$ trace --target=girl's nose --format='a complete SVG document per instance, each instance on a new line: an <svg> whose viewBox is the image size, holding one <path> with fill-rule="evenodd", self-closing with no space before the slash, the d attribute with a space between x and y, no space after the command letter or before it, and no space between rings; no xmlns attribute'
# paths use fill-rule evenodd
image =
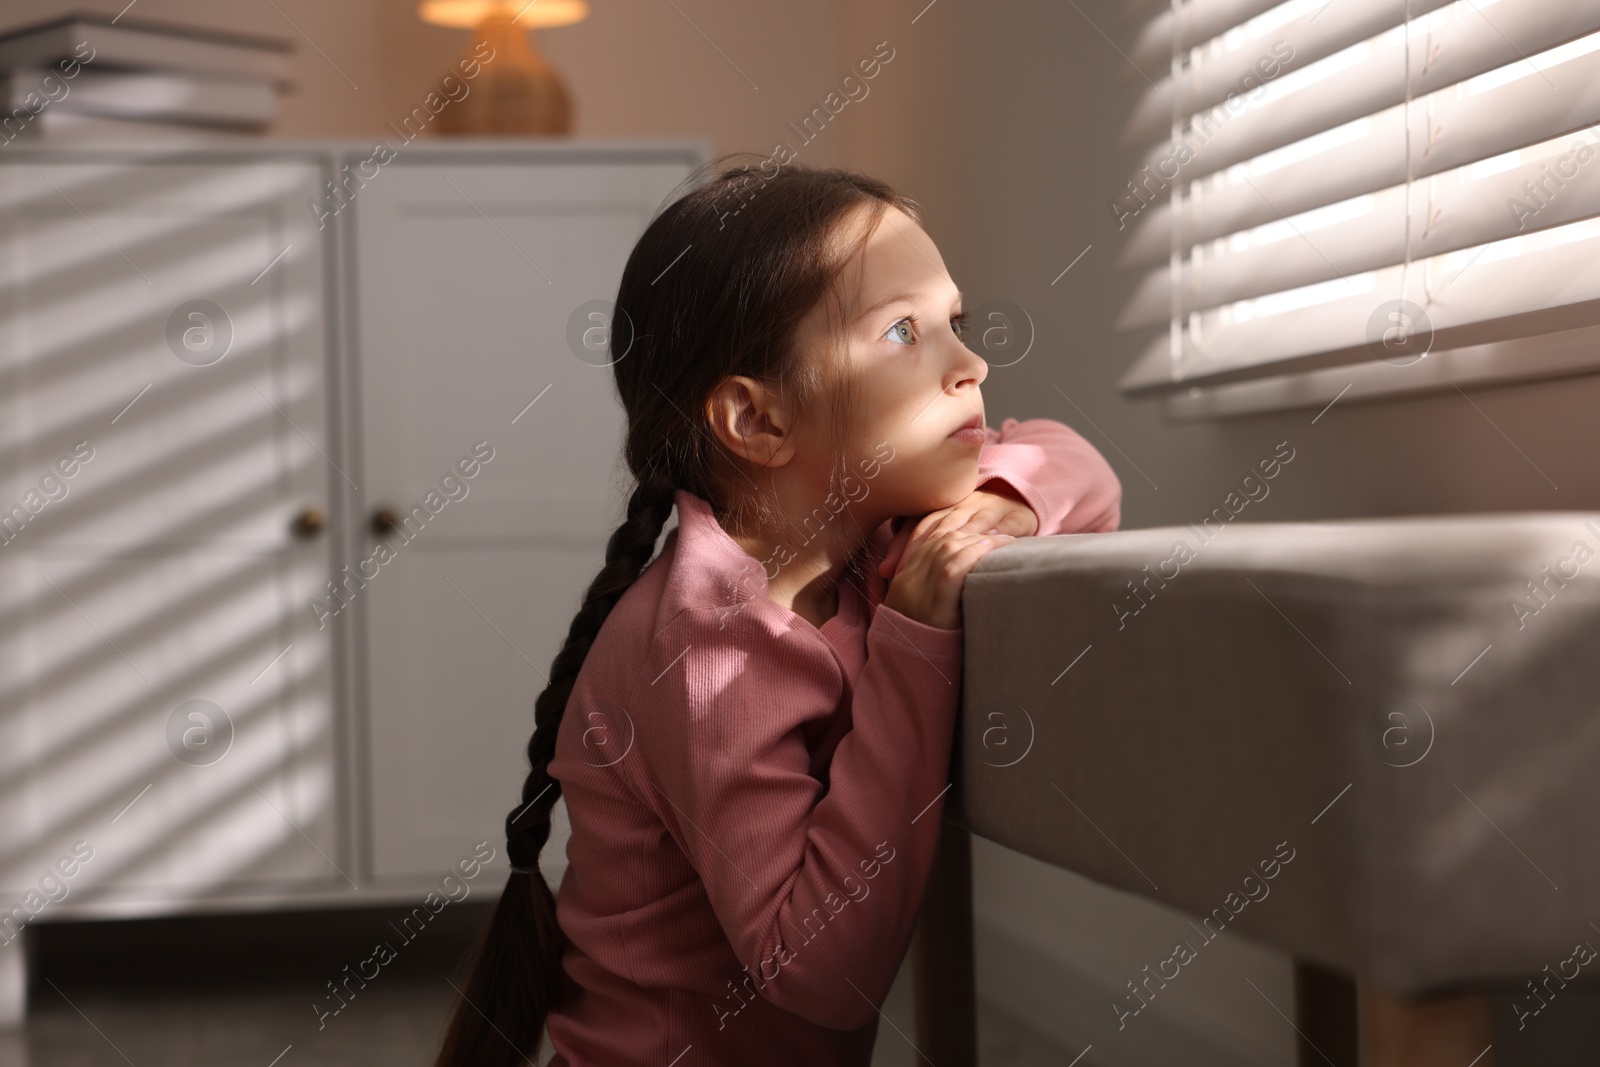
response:
<svg viewBox="0 0 1600 1067"><path fill-rule="evenodd" d="M950 388L970 380L974 386L979 385L985 380L989 367L985 359L958 339L955 342L955 363L948 381Z"/></svg>

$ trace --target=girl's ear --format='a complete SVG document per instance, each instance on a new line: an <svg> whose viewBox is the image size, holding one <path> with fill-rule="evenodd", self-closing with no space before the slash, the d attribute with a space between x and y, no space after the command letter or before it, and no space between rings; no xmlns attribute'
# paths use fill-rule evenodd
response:
<svg viewBox="0 0 1600 1067"><path fill-rule="evenodd" d="M793 457L790 412L781 395L768 389L760 382L747 376L735 375L723 379L705 402L707 420L713 434L728 451L758 465L772 467L785 465Z"/></svg>

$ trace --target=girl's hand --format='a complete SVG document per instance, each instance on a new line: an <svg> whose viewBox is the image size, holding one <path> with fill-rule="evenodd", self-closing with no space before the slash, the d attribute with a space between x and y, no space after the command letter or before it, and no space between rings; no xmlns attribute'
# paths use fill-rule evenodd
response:
<svg viewBox="0 0 1600 1067"><path fill-rule="evenodd" d="M958 529L937 531L913 540L903 552L883 603L914 620L940 629L957 629L962 626L961 599L966 576L982 557L995 548L1016 540L1009 534L981 535Z"/></svg>
<svg viewBox="0 0 1600 1067"><path fill-rule="evenodd" d="M1038 530L1038 516L1010 485L1001 480L992 480L984 484L992 487L975 491L955 505L929 513L915 524L904 518L896 519L896 534L879 566L879 573L886 578L893 578L900 561L911 543L940 533L959 532L981 535L991 533L1032 537Z"/></svg>

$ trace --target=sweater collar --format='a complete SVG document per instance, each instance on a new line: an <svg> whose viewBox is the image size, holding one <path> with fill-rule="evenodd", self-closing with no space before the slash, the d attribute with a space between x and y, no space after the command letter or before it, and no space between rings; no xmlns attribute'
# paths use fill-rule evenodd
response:
<svg viewBox="0 0 1600 1067"><path fill-rule="evenodd" d="M745 551L718 522L709 503L688 490L679 489L674 493L678 519L676 552L667 591L674 602L673 611L688 607L737 608L753 600L770 601L766 569L762 562Z"/></svg>
<svg viewBox="0 0 1600 1067"><path fill-rule="evenodd" d="M755 600L760 608L779 607L769 596L768 565L747 553L718 522L709 503L690 491L679 489L674 493L679 523L672 536L677 540L665 591L664 618L690 607L708 608L720 611L740 611ZM869 605L881 601L886 585L873 566L867 566L862 587L862 577L848 580L855 595L841 588L839 614L834 616L844 621L854 618L856 594L863 595ZM872 537L869 559L881 559L892 536L888 523L884 523Z"/></svg>

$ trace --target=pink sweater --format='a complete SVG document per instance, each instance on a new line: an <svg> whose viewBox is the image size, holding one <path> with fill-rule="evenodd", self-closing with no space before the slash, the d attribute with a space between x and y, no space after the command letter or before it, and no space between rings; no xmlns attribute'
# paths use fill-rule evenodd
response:
<svg viewBox="0 0 1600 1067"><path fill-rule="evenodd" d="M765 569L720 527L705 500L679 490L678 527L605 621L576 681L549 772L560 781L571 824L568 866L557 895L557 917L568 938L561 1003L547 1020L557 1067L869 1064L883 1002L904 959L933 864L961 687L963 630L932 628L882 604L886 584L875 568L891 537L887 522L874 533L864 574L844 574L837 613L819 628L767 597ZM1074 430L1048 419L1006 420L980 452L980 479L1000 478L1016 489L1039 516L1039 535L1116 529L1122 487L1102 456Z"/></svg>

